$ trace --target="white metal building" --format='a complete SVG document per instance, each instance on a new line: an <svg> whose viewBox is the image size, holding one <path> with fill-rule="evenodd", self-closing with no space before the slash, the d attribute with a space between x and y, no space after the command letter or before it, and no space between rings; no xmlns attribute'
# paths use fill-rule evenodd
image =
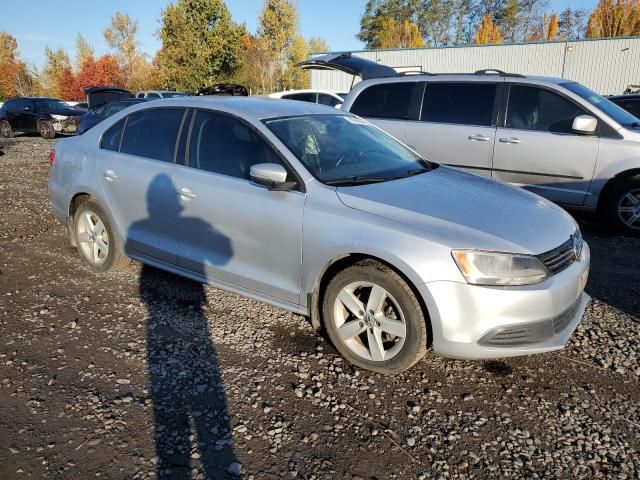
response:
<svg viewBox="0 0 640 480"><path fill-rule="evenodd" d="M402 71L425 71L437 73L468 72L489 68L494 68L513 73L560 77L579 82L601 94L621 94L629 84L640 84L640 37L595 39L571 41L523 43L492 45L476 45L457 47L376 50L353 51L356 55L388 65ZM339 90L349 90L353 80L351 76L341 72L312 71L311 83L313 88Z"/></svg>

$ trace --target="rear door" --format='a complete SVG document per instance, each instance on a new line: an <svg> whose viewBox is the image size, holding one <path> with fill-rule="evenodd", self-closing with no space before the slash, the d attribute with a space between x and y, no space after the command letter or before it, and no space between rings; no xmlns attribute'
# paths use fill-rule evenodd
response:
<svg viewBox="0 0 640 480"><path fill-rule="evenodd" d="M173 181L176 167L174 159L177 139L185 114L185 108L158 108L138 111L121 120L103 134L96 164L111 213L120 230L126 237L126 250L130 255L142 254L172 264L177 263L177 247L176 224L178 212Z"/></svg>
<svg viewBox="0 0 640 480"><path fill-rule="evenodd" d="M586 135L573 132L572 125L576 116L591 114L571 99L550 88L535 85L514 83L509 85L508 100L503 126L497 128L497 140L495 146L493 177L528 189L557 203L572 205L583 205L594 171L598 153L599 139L597 135Z"/></svg>
<svg viewBox="0 0 640 480"><path fill-rule="evenodd" d="M354 114L365 118L400 141L405 141L405 130L414 98L414 92L416 88L416 82L393 82L374 84L363 89L351 104L349 111Z"/></svg>
<svg viewBox="0 0 640 480"><path fill-rule="evenodd" d="M502 82L494 80L487 81L458 82L452 81L430 81L425 84L420 115L418 120L408 122L405 132L405 142L427 159L461 169L479 175L490 177L493 157L493 152L496 130L499 99L499 87Z"/></svg>

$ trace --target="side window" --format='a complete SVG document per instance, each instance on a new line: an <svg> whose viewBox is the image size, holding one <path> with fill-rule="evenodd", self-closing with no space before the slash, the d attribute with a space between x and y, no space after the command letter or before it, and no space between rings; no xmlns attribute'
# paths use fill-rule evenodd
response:
<svg viewBox="0 0 640 480"><path fill-rule="evenodd" d="M620 103L619 104L619 105L633 115L638 118L640 118L640 100L636 101L628 101Z"/></svg>
<svg viewBox="0 0 640 480"><path fill-rule="evenodd" d="M314 93L297 93L295 94L291 94L284 96L282 98L301 101L312 103L316 103L316 94Z"/></svg>
<svg viewBox="0 0 640 480"><path fill-rule="evenodd" d="M153 99L158 99L162 97L157 93L155 93L151 92L153 93L148 93L146 98Z"/></svg>
<svg viewBox="0 0 640 480"><path fill-rule="evenodd" d="M584 110L567 99L553 92L535 87L519 85L512 85L510 89L506 121L506 127L515 129L530 130L558 133L573 133L572 126L575 117L584 114Z"/></svg>
<svg viewBox="0 0 640 480"><path fill-rule="evenodd" d="M3 103L2 107L2 111L13 112L17 111L17 101L15 100L8 100Z"/></svg>
<svg viewBox="0 0 640 480"><path fill-rule="evenodd" d="M160 108L140 111L129 115L125 130L123 135L120 152L128 154L166 162L172 162L174 153L177 136L185 110L181 108Z"/></svg>
<svg viewBox="0 0 640 480"><path fill-rule="evenodd" d="M141 92L137 94L136 97L137 98L144 98L144 94L145 93Z"/></svg>
<svg viewBox="0 0 640 480"><path fill-rule="evenodd" d="M231 116L212 111L198 110L192 124L188 156L190 167L238 178L249 179L250 166L260 163L283 163L273 150L257 133L241 122Z"/></svg>
<svg viewBox="0 0 640 480"><path fill-rule="evenodd" d="M351 107L350 112L360 116L376 118L399 119L407 120L413 91L415 87L415 82L394 82L392 83L385 83L371 86L360 93Z"/></svg>
<svg viewBox="0 0 640 480"><path fill-rule="evenodd" d="M120 143L125 122L126 119L122 119L111 127L103 134L100 145L100 148L116 152L119 150Z"/></svg>
<svg viewBox="0 0 640 480"><path fill-rule="evenodd" d="M428 122L481 126L492 126L494 122L494 105L497 88L496 84L482 82L466 83L433 82L427 84L425 92L421 115L421 120Z"/></svg>
<svg viewBox="0 0 640 480"><path fill-rule="evenodd" d="M339 100L330 95L324 94L318 94L318 101L317 103L334 107L342 102Z"/></svg>

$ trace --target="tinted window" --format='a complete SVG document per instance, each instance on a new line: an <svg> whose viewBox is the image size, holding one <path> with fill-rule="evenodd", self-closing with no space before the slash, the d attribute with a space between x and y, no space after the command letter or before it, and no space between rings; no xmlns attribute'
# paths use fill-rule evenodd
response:
<svg viewBox="0 0 640 480"><path fill-rule="evenodd" d="M343 102L339 100L330 95L324 94L318 94L318 101L317 103L334 107L337 105L342 103Z"/></svg>
<svg viewBox="0 0 640 480"><path fill-rule="evenodd" d="M173 162L176 139L185 109L153 109L145 110L131 114L128 119L123 137L120 152L167 162Z"/></svg>
<svg viewBox="0 0 640 480"><path fill-rule="evenodd" d="M100 148L112 151L118 151L122 134L124 124L126 120L122 119L110 128L103 134L100 146Z"/></svg>
<svg viewBox="0 0 640 480"><path fill-rule="evenodd" d="M616 101L615 103L617 104L633 115L638 118L640 118L640 99L636 101Z"/></svg>
<svg viewBox="0 0 640 480"><path fill-rule="evenodd" d="M62 110L66 110L71 108L69 105L61 101L53 99L49 99L45 100L41 100L37 102L37 106L39 110L45 111Z"/></svg>
<svg viewBox="0 0 640 480"><path fill-rule="evenodd" d="M283 96L282 98L287 99L302 101L313 103L317 102L316 101L316 94L314 93L298 93L296 94L291 94Z"/></svg>
<svg viewBox="0 0 640 480"><path fill-rule="evenodd" d="M189 166L216 173L249 180L250 167L255 164L262 163L282 163L272 149L258 134L241 122L230 116L210 111L197 111L192 127L189 150Z"/></svg>
<svg viewBox="0 0 640 480"><path fill-rule="evenodd" d="M33 104L34 103L30 100L26 99L14 99L9 105L9 109L10 111L15 112L23 111L26 106L32 106Z"/></svg>
<svg viewBox="0 0 640 480"><path fill-rule="evenodd" d="M146 98L157 99L162 97L157 93L148 93Z"/></svg>
<svg viewBox="0 0 640 480"><path fill-rule="evenodd" d="M513 85L510 89L506 121L506 128L542 131L558 133L572 133L572 127L574 118L585 113L580 107L563 97L550 91L534 87L518 85Z"/></svg>
<svg viewBox="0 0 640 480"><path fill-rule="evenodd" d="M415 83L410 83L391 83L374 85L366 89L358 95L350 110L354 114L365 117L397 119L408 119L409 109Z"/></svg>
<svg viewBox="0 0 640 480"><path fill-rule="evenodd" d="M484 126L490 126L494 124L494 104L497 88L496 84L480 82L472 83L448 83L434 82L427 84L422 109L421 120L431 122Z"/></svg>

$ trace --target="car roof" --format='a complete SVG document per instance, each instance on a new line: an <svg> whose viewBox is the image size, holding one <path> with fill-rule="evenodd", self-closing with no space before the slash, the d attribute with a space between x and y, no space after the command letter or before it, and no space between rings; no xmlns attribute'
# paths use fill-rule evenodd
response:
<svg viewBox="0 0 640 480"><path fill-rule="evenodd" d="M333 107L300 101L269 98L253 96L249 97L235 96L196 96L192 97L181 97L166 99L160 99L140 105L137 109L177 106L191 108L200 108L217 109L246 119L253 122L269 118L302 115L323 114L350 115L346 112L342 112Z"/></svg>

